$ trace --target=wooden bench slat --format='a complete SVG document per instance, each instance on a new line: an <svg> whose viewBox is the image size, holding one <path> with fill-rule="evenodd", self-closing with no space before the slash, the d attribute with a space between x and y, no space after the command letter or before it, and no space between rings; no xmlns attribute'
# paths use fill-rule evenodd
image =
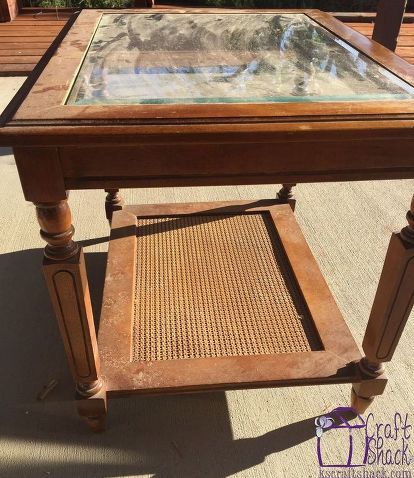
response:
<svg viewBox="0 0 414 478"><path fill-rule="evenodd" d="M35 64L41 59L41 55L37 55L39 56L24 56L6 57L0 56L0 64L29 64L27 63Z"/></svg>
<svg viewBox="0 0 414 478"><path fill-rule="evenodd" d="M25 76L29 74L33 69L36 65L36 63L26 63L24 64L0 64L0 75L5 76Z"/></svg>
<svg viewBox="0 0 414 478"><path fill-rule="evenodd" d="M7 51L10 51L24 49L39 49L46 50L50 46L50 42L44 42L40 41L32 42L29 41L19 42L14 39L15 41L10 42L6 42L0 41L0 55L7 54Z"/></svg>
<svg viewBox="0 0 414 478"><path fill-rule="evenodd" d="M45 52L47 48L39 49L31 49L27 48L23 49L14 48L16 49L8 50L0 50L0 61L2 57L3 58L10 58L26 56L38 56L36 57L42 56Z"/></svg>

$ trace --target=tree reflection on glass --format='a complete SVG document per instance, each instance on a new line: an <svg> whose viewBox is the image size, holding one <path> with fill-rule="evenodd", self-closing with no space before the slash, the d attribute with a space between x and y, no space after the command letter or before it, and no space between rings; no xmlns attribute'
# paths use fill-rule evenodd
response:
<svg viewBox="0 0 414 478"><path fill-rule="evenodd" d="M126 13L103 15L68 100L68 104L209 103L238 102L347 101L412 98L414 91L410 86L332 34L303 14L232 13L228 14L141 14Z"/></svg>

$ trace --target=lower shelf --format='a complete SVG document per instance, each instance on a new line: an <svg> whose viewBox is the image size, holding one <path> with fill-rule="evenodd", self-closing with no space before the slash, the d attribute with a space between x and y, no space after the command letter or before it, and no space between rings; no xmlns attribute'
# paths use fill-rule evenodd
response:
<svg viewBox="0 0 414 478"><path fill-rule="evenodd" d="M114 213L112 225L101 320L98 339L102 365L102 375L109 393L162 393L301 384L358 381L356 362L362 357L334 301L296 221L290 206L272 201L259 201L254 203L243 202L130 206Z"/></svg>

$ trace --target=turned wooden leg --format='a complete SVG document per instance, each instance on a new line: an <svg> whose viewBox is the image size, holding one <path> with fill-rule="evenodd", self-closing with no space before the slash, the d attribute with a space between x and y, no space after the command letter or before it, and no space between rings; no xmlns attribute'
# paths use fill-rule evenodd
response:
<svg viewBox="0 0 414 478"><path fill-rule="evenodd" d="M277 199L278 197L279 201L285 203L289 203L293 211L295 209L296 199L295 201L294 195L292 190L295 185L296 187L296 184L282 184L282 187L277 194Z"/></svg>
<svg viewBox="0 0 414 478"><path fill-rule="evenodd" d="M119 193L119 189L105 189L105 192L107 192L105 203L106 218L108 219L109 223L111 223L113 212L121 209L124 204L124 200Z"/></svg>
<svg viewBox="0 0 414 478"><path fill-rule="evenodd" d="M52 303L58 322L71 372L75 382L80 414L85 418L94 430L103 429L105 424L106 410L106 395L99 374L99 360L96 337L85 265L82 249L72 239L74 229L71 222L71 213L66 199L53 203L36 203L37 218L41 228L40 235L47 243L44 254L43 269Z"/></svg>
<svg viewBox="0 0 414 478"><path fill-rule="evenodd" d="M384 387L377 389L370 382L377 382L384 376L384 368L383 363L391 360L413 306L414 298L414 196L409 210L407 214L408 226L404 227L400 233L394 233L391 238L381 276L363 341L363 349L366 357L360 363L361 374L368 382L353 385L354 394L359 398L370 400L375 396L382 393Z"/></svg>

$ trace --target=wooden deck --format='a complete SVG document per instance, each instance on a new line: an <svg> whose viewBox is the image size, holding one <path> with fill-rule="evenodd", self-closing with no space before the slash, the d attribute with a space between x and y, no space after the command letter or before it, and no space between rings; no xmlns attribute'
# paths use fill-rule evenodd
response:
<svg viewBox="0 0 414 478"><path fill-rule="evenodd" d="M12 22L4 23L0 23L0 76L23 75L27 75L32 70L46 50L64 26L70 15L67 13L60 13L58 20L55 14L39 14L38 15L28 14L17 16Z"/></svg>
<svg viewBox="0 0 414 478"><path fill-rule="evenodd" d="M10 23L0 23L0 76L27 75L34 67L48 47L63 27L71 13L59 13L59 19L55 14L47 13L38 15L28 14L21 14ZM414 65L414 23L403 23L396 53ZM372 36L373 23L345 22L350 26L365 35Z"/></svg>
<svg viewBox="0 0 414 478"><path fill-rule="evenodd" d="M400 34L398 40L398 47L397 45L396 53L407 61L414 64L414 23L404 23L401 28ZM353 28L366 36L371 37L373 29L373 23L352 23L346 22L347 25Z"/></svg>

